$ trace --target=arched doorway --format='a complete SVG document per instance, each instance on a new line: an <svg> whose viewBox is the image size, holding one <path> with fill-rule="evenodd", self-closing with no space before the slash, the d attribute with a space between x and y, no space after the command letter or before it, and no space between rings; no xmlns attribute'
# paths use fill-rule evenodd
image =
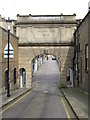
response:
<svg viewBox="0 0 90 120"><path fill-rule="evenodd" d="M20 88L22 88L26 86L26 72L24 68L21 68L19 71L20 75L20 79L19 77L20 80L19 82L20 84Z"/></svg>
<svg viewBox="0 0 90 120"><path fill-rule="evenodd" d="M6 70L5 73L5 91L7 89L7 85L8 75L8 70Z"/></svg>
<svg viewBox="0 0 90 120"><path fill-rule="evenodd" d="M70 68L68 68L67 73L67 87L73 87L73 70Z"/></svg>
<svg viewBox="0 0 90 120"><path fill-rule="evenodd" d="M14 80L14 84L16 84L16 68L14 68L13 78Z"/></svg>

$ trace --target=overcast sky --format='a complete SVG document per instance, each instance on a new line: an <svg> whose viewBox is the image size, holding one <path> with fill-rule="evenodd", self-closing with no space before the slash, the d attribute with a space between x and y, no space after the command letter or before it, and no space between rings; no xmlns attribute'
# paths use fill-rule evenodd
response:
<svg viewBox="0 0 90 120"><path fill-rule="evenodd" d="M65 15L73 15L71 14L76 13L77 19L82 19L87 14L88 10L88 4L89 0L0 0L0 14L7 19L9 16L12 19L16 19L16 15L18 14L22 15L26 15L30 14L35 15L60 15L62 13Z"/></svg>

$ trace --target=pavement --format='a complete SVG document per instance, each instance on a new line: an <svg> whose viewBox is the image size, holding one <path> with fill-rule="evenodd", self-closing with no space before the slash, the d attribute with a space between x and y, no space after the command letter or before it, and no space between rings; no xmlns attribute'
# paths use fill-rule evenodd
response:
<svg viewBox="0 0 90 120"><path fill-rule="evenodd" d="M63 99L63 95L59 93L62 93L58 91L57 86L59 85L60 81L60 73L58 69L58 67L56 61L49 60L37 71L38 72L34 75L33 80L35 87L30 91L32 92L28 92L28 96L27 94L23 99L20 99L17 103L17 104L12 105L9 109L3 112L2 117L3 118L66 118L70 116L72 118L74 118L75 117L71 109L69 109L69 113L67 115L66 110L67 110L65 106L65 101Z"/></svg>
<svg viewBox="0 0 90 120"><path fill-rule="evenodd" d="M85 120L86 120L87 117L88 120L88 96L90 96L86 93L85 93L82 91L74 87L74 88L69 87L67 88L62 88L61 90L65 98L69 104L71 108L77 117L77 118L81 120L83 118L85 118ZM6 105L17 98L29 91L30 91L30 88L26 88L20 89L20 88L16 90L11 92L10 94L12 95L9 97L6 96L6 93L3 93L2 96L2 106L0 106L1 107ZM41 81L41 84L43 84L42 88L40 85L40 88L38 85L38 90L41 90L39 91L43 90L43 87L45 87L44 83ZM48 73L49 74L48 71L44 70L47 72L45 77L45 79L48 79L46 76L48 77ZM47 86L48 89L44 88L46 89L44 90L48 90L48 92L52 93L50 92L53 92L49 90L49 88L51 88ZM36 78L34 79L37 79L37 76L38 76L38 79L40 79L40 75L39 77L37 74ZM54 79L57 79L57 75L56 77L55 76L52 77L55 77ZM42 75L46 73L44 72L45 73L42 73ZM40 81L36 81L34 82L38 82ZM40 71L42 72L42 70ZM46 82L45 83L46 85ZM49 83L48 84L49 86Z"/></svg>
<svg viewBox="0 0 90 120"><path fill-rule="evenodd" d="M80 119L84 118L85 120L88 119L88 96L90 96L86 93L77 88L73 88L67 87L69 88L62 88L61 90L65 98L69 104L73 111L76 115L78 119Z"/></svg>
<svg viewBox="0 0 90 120"><path fill-rule="evenodd" d="M87 118L88 120L88 94L83 92L83 91L80 90L76 88L62 88L61 90L65 98L69 104L73 111L77 117L78 119ZM22 95L31 90L29 89L31 88L24 88L22 89L18 89L14 91L11 92L11 94L10 98L6 96L6 93L3 93L2 98L2 106L4 106L11 102Z"/></svg>
<svg viewBox="0 0 90 120"><path fill-rule="evenodd" d="M1 104L0 108L3 107L11 102L24 94L31 90L30 88L18 88L20 89L12 90L10 93L10 97L7 97L7 93L6 92L2 93L2 106Z"/></svg>

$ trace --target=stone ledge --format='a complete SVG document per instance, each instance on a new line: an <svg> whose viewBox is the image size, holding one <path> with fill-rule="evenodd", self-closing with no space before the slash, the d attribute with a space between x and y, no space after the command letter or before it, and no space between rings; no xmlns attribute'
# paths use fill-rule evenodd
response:
<svg viewBox="0 0 90 120"><path fill-rule="evenodd" d="M22 47L25 46L74 46L74 43L19 43L20 48L22 45Z"/></svg>

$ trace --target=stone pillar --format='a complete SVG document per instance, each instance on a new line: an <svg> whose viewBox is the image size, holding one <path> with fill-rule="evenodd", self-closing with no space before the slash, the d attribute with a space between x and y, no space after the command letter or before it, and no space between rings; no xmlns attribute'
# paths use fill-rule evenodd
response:
<svg viewBox="0 0 90 120"><path fill-rule="evenodd" d="M2 31L0 27L0 109L1 107L0 112L2 111L2 79L3 81L2 76L2 70L3 72L2 65L2 49L3 51L2 46ZM0 120L2 119L2 113L0 116Z"/></svg>
<svg viewBox="0 0 90 120"><path fill-rule="evenodd" d="M60 87L66 86L66 66L63 65L61 60L61 64L60 75Z"/></svg>
<svg viewBox="0 0 90 120"><path fill-rule="evenodd" d="M68 46L70 47L66 46L68 47L61 47L60 50L60 60L61 64L60 62L61 68L61 77L60 84L62 88L62 86L66 87L67 85L67 72L68 68L71 68L72 70L73 63L72 65L73 61L72 63L73 55L74 51L73 46Z"/></svg>
<svg viewBox="0 0 90 120"><path fill-rule="evenodd" d="M43 65L45 62L45 55L43 55L43 60L42 58Z"/></svg>
<svg viewBox="0 0 90 120"><path fill-rule="evenodd" d="M71 61L67 60L69 61L63 61L65 60L61 61L61 73L60 77L61 75L60 84L61 88L62 86L66 87L67 85L67 72L68 68L72 67L72 61L70 60Z"/></svg>
<svg viewBox="0 0 90 120"><path fill-rule="evenodd" d="M26 74L26 88L31 88L32 86L32 62L31 61L27 63Z"/></svg>

